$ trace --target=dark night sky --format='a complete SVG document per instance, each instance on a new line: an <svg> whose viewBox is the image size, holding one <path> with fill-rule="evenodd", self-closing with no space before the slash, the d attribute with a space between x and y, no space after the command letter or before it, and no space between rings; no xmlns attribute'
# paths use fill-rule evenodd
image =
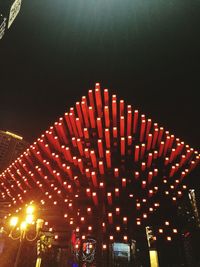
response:
<svg viewBox="0 0 200 267"><path fill-rule="evenodd" d="M105 87L109 88L123 98L176 135L196 148L200 148L200 133L199 118L200 114L198 92L200 88L200 34L198 17L200 17L200 0L69 0L24 0L21 11L12 27L0 43L0 128L16 132L24 136L27 140L32 142L72 105L98 81Z"/></svg>

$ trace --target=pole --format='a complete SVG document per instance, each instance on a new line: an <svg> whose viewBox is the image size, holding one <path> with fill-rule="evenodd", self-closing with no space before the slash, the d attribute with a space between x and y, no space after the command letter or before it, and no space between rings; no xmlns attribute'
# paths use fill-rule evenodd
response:
<svg viewBox="0 0 200 267"><path fill-rule="evenodd" d="M23 241L23 239L20 239L20 243L18 249L16 258L15 262L14 267L18 267L18 265L21 253L22 249Z"/></svg>
<svg viewBox="0 0 200 267"><path fill-rule="evenodd" d="M159 267L158 255L157 250L155 244L155 240L153 234L153 230L151 226L146 226L146 234L148 245L150 261L150 266L153 267Z"/></svg>
<svg viewBox="0 0 200 267"><path fill-rule="evenodd" d="M41 265L42 260L41 257L37 257L36 263L35 267L40 267Z"/></svg>
<svg viewBox="0 0 200 267"><path fill-rule="evenodd" d="M150 249L149 251L150 261L150 266L153 267L159 267L158 256L157 250Z"/></svg>
<svg viewBox="0 0 200 267"><path fill-rule="evenodd" d="M41 265L42 259L41 255L42 251L40 250L42 250L42 246L41 242L42 242L40 238L37 242L37 258L35 267L40 267Z"/></svg>

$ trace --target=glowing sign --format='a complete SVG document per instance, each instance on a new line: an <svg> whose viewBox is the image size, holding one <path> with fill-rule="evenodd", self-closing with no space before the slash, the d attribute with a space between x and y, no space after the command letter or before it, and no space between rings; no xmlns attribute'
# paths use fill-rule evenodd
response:
<svg viewBox="0 0 200 267"><path fill-rule="evenodd" d="M115 259L124 259L126 261L130 261L130 246L129 244L121 243L113 243L113 251Z"/></svg>

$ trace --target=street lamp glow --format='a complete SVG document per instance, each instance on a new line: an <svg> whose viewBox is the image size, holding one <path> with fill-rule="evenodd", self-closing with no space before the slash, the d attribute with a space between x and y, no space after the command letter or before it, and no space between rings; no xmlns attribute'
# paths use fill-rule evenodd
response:
<svg viewBox="0 0 200 267"><path fill-rule="evenodd" d="M10 226L15 227L17 225L18 221L18 217L12 217L10 220Z"/></svg>
<svg viewBox="0 0 200 267"><path fill-rule="evenodd" d="M32 215L34 213L35 207L33 205L29 205L31 206L28 206L26 210L26 214L28 214Z"/></svg>
<svg viewBox="0 0 200 267"><path fill-rule="evenodd" d="M20 228L22 231L26 230L27 226L27 222L25 221L23 221L20 226Z"/></svg>
<svg viewBox="0 0 200 267"><path fill-rule="evenodd" d="M32 214L27 214L26 219L26 223L29 224L33 223L34 217Z"/></svg>

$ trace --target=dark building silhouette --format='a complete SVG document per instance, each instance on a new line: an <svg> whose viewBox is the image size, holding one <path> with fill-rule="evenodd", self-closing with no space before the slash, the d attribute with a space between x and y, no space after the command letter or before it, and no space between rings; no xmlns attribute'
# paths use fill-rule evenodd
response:
<svg viewBox="0 0 200 267"><path fill-rule="evenodd" d="M7 132L1 131L0 132L0 172L1 172L9 166L23 151L27 148L29 144L25 141L24 141L23 137L17 135L13 133L6 131Z"/></svg>

